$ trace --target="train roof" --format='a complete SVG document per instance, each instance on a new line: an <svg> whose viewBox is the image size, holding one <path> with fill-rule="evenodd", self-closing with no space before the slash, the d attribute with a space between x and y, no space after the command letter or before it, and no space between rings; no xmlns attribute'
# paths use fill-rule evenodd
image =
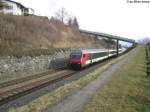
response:
<svg viewBox="0 0 150 112"><path fill-rule="evenodd" d="M73 50L72 53L83 53L81 54L88 53L93 53L104 52L108 52L108 49L82 49L78 50ZM117 51L114 49L109 49L109 51Z"/></svg>

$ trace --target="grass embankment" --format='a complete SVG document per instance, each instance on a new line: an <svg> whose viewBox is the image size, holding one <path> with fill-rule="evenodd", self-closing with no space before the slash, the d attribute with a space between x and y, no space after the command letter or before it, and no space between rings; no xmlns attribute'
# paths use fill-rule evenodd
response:
<svg viewBox="0 0 150 112"><path fill-rule="evenodd" d="M106 66L101 67L93 72L88 74L88 75L85 76L76 81L74 81L59 88L54 91L47 94L33 101L26 105L19 108L14 109L10 109L9 112L39 112L51 106L52 106L62 100L66 96L74 91L76 91L80 89L84 86L88 84L90 82L95 79L105 70L110 66L115 63L122 59L129 54L125 54L127 55L124 55L112 61L105 65Z"/></svg>
<svg viewBox="0 0 150 112"><path fill-rule="evenodd" d="M125 65L119 70L116 73L112 78L108 85L105 86L103 90L96 95L92 100L92 101L87 104L84 108L84 112L150 112L150 79L146 77L146 71L145 56L145 52L144 47L142 47L139 52L132 61Z"/></svg>

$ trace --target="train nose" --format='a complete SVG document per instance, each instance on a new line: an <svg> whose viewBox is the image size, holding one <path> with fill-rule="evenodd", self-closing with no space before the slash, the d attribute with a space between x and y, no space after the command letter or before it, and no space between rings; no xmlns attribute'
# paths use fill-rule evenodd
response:
<svg viewBox="0 0 150 112"><path fill-rule="evenodd" d="M76 60L78 59L70 59L70 63L77 63L81 64L81 60L80 59Z"/></svg>
<svg viewBox="0 0 150 112"><path fill-rule="evenodd" d="M80 69L81 68L81 64L80 60L76 61L70 61L70 66L74 69Z"/></svg>

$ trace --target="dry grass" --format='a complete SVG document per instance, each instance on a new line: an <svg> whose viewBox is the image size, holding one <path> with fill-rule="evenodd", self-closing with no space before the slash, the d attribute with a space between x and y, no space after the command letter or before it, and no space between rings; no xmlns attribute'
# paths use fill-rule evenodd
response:
<svg viewBox="0 0 150 112"><path fill-rule="evenodd" d="M95 38L91 37L83 36L81 35L78 29L68 26L64 24L59 21L54 19L50 20L48 18L44 18L35 16L20 16L6 15L0 14L0 50L1 54L7 54L10 52L26 50L37 49L43 49L62 48L76 48L80 47L91 48L96 47L103 48L103 46L101 45L107 46L106 42L104 41L100 41L94 37Z"/></svg>
<svg viewBox="0 0 150 112"><path fill-rule="evenodd" d="M91 102L90 102L85 106L84 111L85 112L150 112L150 82L148 78L146 78L146 74L145 72L146 68L145 61L145 51L143 46L141 49L141 50L138 55L136 55L134 59L129 63L128 64L123 66L120 70L116 72L116 74L109 83L109 84L105 86L105 88L94 97Z"/></svg>

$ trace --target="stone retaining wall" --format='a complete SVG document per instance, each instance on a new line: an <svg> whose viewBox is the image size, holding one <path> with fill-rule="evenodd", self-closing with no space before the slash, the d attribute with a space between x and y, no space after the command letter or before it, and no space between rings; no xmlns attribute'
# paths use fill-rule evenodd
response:
<svg viewBox="0 0 150 112"><path fill-rule="evenodd" d="M31 57L28 56L20 58L12 57L6 57L0 58L0 79L2 80L6 78L7 80L10 76L10 78L14 76L15 77L20 77L26 75L34 74L43 72L51 69L62 68L67 67L68 58L70 53L68 52L60 52L55 54L51 56L45 56Z"/></svg>

